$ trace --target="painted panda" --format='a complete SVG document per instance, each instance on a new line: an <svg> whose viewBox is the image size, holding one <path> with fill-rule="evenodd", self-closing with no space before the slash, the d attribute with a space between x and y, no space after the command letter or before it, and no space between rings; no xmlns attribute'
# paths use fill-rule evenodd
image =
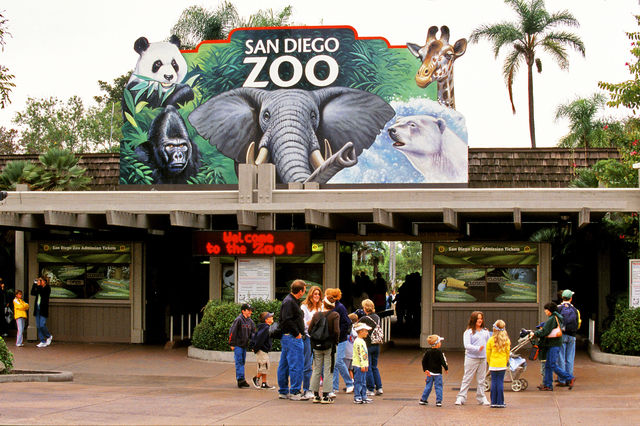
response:
<svg viewBox="0 0 640 426"><path fill-rule="evenodd" d="M187 72L187 64L180 51L180 41L177 36L173 35L168 42L157 42L151 43L144 37L138 38L134 44L134 50L140 55L134 71L127 84L126 88L132 96L127 103L126 94L122 104L123 116L126 111L132 115L131 108L143 101L148 102L147 107L156 108L171 105L177 107L195 98L193 91L187 84L181 84Z"/></svg>

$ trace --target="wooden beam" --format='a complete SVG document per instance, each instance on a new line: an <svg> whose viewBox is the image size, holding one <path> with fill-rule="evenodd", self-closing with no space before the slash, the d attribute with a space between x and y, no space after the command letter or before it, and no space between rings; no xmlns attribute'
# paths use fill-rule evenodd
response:
<svg viewBox="0 0 640 426"><path fill-rule="evenodd" d="M578 224L578 228L582 228L590 223L590 209L588 208L582 208L579 212Z"/></svg>
<svg viewBox="0 0 640 426"><path fill-rule="evenodd" d="M103 214L99 214L77 213L49 210L44 212L44 221L45 225L74 228L97 229L104 227L106 224L106 220Z"/></svg>
<svg viewBox="0 0 640 426"><path fill-rule="evenodd" d="M170 211L170 222L172 226L176 226L200 229L206 229L210 227L211 220L209 215L192 213L193 212L181 211Z"/></svg>
<svg viewBox="0 0 640 426"><path fill-rule="evenodd" d="M4 226L18 228L27 228L25 229L41 228L45 225L43 216L41 215L26 213L0 212L0 226Z"/></svg>
<svg viewBox="0 0 640 426"><path fill-rule="evenodd" d="M339 215L318 210L312 209L305 209L305 223L308 224L330 229L339 229L352 228L353 224L347 219Z"/></svg>
<svg viewBox="0 0 640 426"><path fill-rule="evenodd" d="M519 208L514 208L513 211L513 218L514 226L516 230L521 230L522 226L522 216L521 209Z"/></svg>
<svg viewBox="0 0 640 426"><path fill-rule="evenodd" d="M458 216L457 212L450 208L444 208L443 211L443 223L447 226L455 230L459 230L458 217Z"/></svg>
<svg viewBox="0 0 640 426"><path fill-rule="evenodd" d="M146 214L112 210L108 210L106 213L107 224L111 226L118 226L134 228L149 229L163 229L162 218Z"/></svg>
<svg viewBox="0 0 640 426"><path fill-rule="evenodd" d="M239 226L246 226L254 228L258 226L258 220L257 213L254 211L242 210L238 210L236 214L237 220Z"/></svg>
<svg viewBox="0 0 640 426"><path fill-rule="evenodd" d="M409 224L404 220L397 214L384 209L378 208L373 208L373 223L377 225L383 226L400 232L406 233L410 232L409 228Z"/></svg>

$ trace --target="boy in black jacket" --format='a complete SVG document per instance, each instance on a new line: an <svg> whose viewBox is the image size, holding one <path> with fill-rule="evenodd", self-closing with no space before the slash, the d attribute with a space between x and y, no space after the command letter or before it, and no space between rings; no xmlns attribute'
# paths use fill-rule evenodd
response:
<svg viewBox="0 0 640 426"><path fill-rule="evenodd" d="M244 303L241 307L241 314L235 319L230 328L229 335L229 343L234 355L237 384L239 388L249 387L249 384L245 381L244 369L246 358L246 350L250 340L255 330L255 325L251 317L253 309L250 304Z"/></svg>
<svg viewBox="0 0 640 426"><path fill-rule="evenodd" d="M275 386L269 386L267 382L267 375L270 365L268 352L271 350L272 344L272 339L269 332L270 326L274 322L273 313L267 312L262 312L260 315L260 323L258 326L257 331L254 337L254 345L253 350L256 355L257 369L257 375L252 378L253 386L259 389L275 389ZM260 384L260 379L262 380L262 384Z"/></svg>
<svg viewBox="0 0 640 426"><path fill-rule="evenodd" d="M441 408L442 404L443 391L442 366L448 373L448 366L446 358L439 348L441 347L441 342L445 339L437 335L431 335L427 337L427 342L431 347L426 350L422 360L422 367L426 374L426 385L419 403L421 405L428 405L427 399L435 383L436 401L436 406Z"/></svg>

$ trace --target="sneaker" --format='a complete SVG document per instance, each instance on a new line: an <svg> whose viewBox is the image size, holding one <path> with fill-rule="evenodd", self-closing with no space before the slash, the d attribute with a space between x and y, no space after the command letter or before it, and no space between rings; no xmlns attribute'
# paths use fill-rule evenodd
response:
<svg viewBox="0 0 640 426"><path fill-rule="evenodd" d="M478 401L479 405L488 406L490 405L490 403L486 398L482 401Z"/></svg>
<svg viewBox="0 0 640 426"><path fill-rule="evenodd" d="M296 393L294 394L290 394L289 396L289 400L298 401L305 400L307 399L304 399L302 394L300 393Z"/></svg>
<svg viewBox="0 0 640 426"><path fill-rule="evenodd" d="M459 405L460 406L464 404L464 400L463 399L458 397L455 402L455 405Z"/></svg>
<svg viewBox="0 0 640 426"><path fill-rule="evenodd" d="M323 397L321 401L322 404L330 404L334 403L334 399L327 396L328 397Z"/></svg>
<svg viewBox="0 0 640 426"><path fill-rule="evenodd" d="M354 404L363 404L363 400L361 399L354 399Z"/></svg>
<svg viewBox="0 0 640 426"><path fill-rule="evenodd" d="M291 394L283 394L279 393L278 396L279 399L289 399L290 395Z"/></svg>
<svg viewBox="0 0 640 426"><path fill-rule="evenodd" d="M22 347L25 345L23 344L16 344L17 347Z"/></svg>
<svg viewBox="0 0 640 426"><path fill-rule="evenodd" d="M251 386L246 382L246 380L245 379L241 379L237 381L237 384L238 388L247 388Z"/></svg>
<svg viewBox="0 0 640 426"><path fill-rule="evenodd" d="M313 400L311 401L314 403L320 403L322 402L323 398L319 396L314 396Z"/></svg>
<svg viewBox="0 0 640 426"><path fill-rule="evenodd" d="M46 340L46 346L49 346L51 344L53 337L51 334Z"/></svg>
<svg viewBox="0 0 640 426"><path fill-rule="evenodd" d="M553 391L553 389L549 387L543 386L538 386L538 390L541 391Z"/></svg>
<svg viewBox="0 0 640 426"><path fill-rule="evenodd" d="M442 402L440 401L436 401L436 405L437 407L441 407L442 406Z"/></svg>
<svg viewBox="0 0 640 426"><path fill-rule="evenodd" d="M374 391L367 390L366 395L369 396L373 396L375 394Z"/></svg>
<svg viewBox="0 0 640 426"><path fill-rule="evenodd" d="M571 391L573 387L576 379L575 377L573 378L572 378L568 384L569 391L570 389Z"/></svg>
<svg viewBox="0 0 640 426"><path fill-rule="evenodd" d="M330 392L328 395L328 397L333 398L337 397L336 396L336 393L334 392Z"/></svg>
<svg viewBox="0 0 640 426"><path fill-rule="evenodd" d="M303 395L303 399L307 400L310 399L314 398L314 396L315 396L313 392L309 390L310 391L306 391Z"/></svg>
<svg viewBox="0 0 640 426"><path fill-rule="evenodd" d="M36 347L41 348L42 348L47 346L45 342L41 342L37 344Z"/></svg>
<svg viewBox="0 0 640 426"><path fill-rule="evenodd" d="M348 393L352 393L354 390L354 386L347 386L345 392Z"/></svg>
<svg viewBox="0 0 640 426"><path fill-rule="evenodd" d="M372 403L373 401L373 399L367 397L367 398L363 400L363 403Z"/></svg>
<svg viewBox="0 0 640 426"><path fill-rule="evenodd" d="M261 385L261 389L265 389L272 390L276 388L275 386L270 386L268 383L264 382Z"/></svg>
<svg viewBox="0 0 640 426"><path fill-rule="evenodd" d="M383 390L384 389L380 388L375 391L375 395L380 396L378 395L383 395Z"/></svg>
<svg viewBox="0 0 640 426"><path fill-rule="evenodd" d="M419 400L419 404L422 405L428 405L428 402L425 400L421 400L423 399Z"/></svg>
<svg viewBox="0 0 640 426"><path fill-rule="evenodd" d="M251 381L252 383L255 388L259 389L261 388L260 381L259 377L257 376L256 376L251 379Z"/></svg>

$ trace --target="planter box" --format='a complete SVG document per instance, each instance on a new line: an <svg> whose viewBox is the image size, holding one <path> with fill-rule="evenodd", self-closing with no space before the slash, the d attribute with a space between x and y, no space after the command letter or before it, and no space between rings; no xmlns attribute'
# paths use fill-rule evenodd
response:
<svg viewBox="0 0 640 426"><path fill-rule="evenodd" d="M190 358L208 361L225 362L234 363L234 353L230 351L216 351L200 349L193 346L189 346L187 356ZM280 358L281 352L269 352L269 357L271 362L279 362ZM251 351L247 351L246 362L256 362L256 355Z"/></svg>
<svg viewBox="0 0 640 426"><path fill-rule="evenodd" d="M602 352L597 345L589 343L588 350L590 356L593 361L606 364L615 365L625 366L640 367L640 357L638 356L620 355Z"/></svg>

